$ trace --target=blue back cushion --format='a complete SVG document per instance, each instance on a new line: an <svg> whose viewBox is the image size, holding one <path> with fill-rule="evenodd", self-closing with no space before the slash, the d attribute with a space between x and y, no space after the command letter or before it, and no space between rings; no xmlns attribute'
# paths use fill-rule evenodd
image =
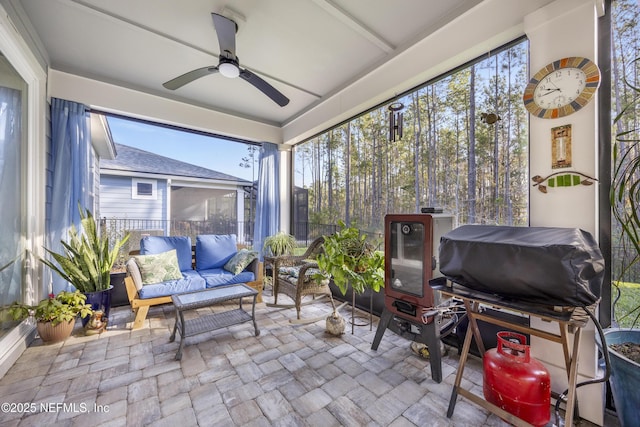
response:
<svg viewBox="0 0 640 427"><path fill-rule="evenodd" d="M179 269L182 271L192 270L192 245L190 237L186 236L148 236L141 239L140 246L140 253L143 255L156 254L175 249L177 253Z"/></svg>
<svg viewBox="0 0 640 427"><path fill-rule="evenodd" d="M200 235L196 237L196 270L202 270L216 268L221 268L237 253L236 238L235 234L227 235Z"/></svg>

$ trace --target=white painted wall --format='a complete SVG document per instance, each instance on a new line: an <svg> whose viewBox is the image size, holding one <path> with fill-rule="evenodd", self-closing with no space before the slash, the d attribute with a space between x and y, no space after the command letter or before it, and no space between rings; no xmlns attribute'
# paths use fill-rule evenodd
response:
<svg viewBox="0 0 640 427"><path fill-rule="evenodd" d="M586 57L597 63L597 14L596 1L575 0L559 0L525 17L524 29L530 41L530 75L534 74L548 63L564 57L575 56ZM597 148L598 139L597 96L586 107L566 117L554 119L542 119L530 116L530 176L540 175L545 176L557 171L551 168L551 128L567 124L572 124L572 167L566 171L575 170L597 178L598 167ZM532 187L530 194L530 226L575 227L588 231L598 238L597 199L598 185L556 188L552 188L545 194ZM552 390L559 392L565 391L567 383L561 346L533 336L531 342L532 356L543 361L552 374ZM593 385L578 390L579 408L581 416L599 425L603 424L603 385ZM597 369L595 338L595 329L591 323L583 330L579 355L579 381L595 378ZM532 319L531 325L557 334L557 325L543 322L538 319Z"/></svg>

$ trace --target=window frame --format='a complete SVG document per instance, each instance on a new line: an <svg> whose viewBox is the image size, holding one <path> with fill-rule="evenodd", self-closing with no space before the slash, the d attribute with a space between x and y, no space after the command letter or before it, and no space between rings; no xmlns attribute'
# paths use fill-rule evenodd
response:
<svg viewBox="0 0 640 427"><path fill-rule="evenodd" d="M157 180L153 179L136 178L132 178L132 183L131 187L132 195L132 199L137 200L157 200ZM140 194L139 189L139 184L151 184L152 188L151 194Z"/></svg>

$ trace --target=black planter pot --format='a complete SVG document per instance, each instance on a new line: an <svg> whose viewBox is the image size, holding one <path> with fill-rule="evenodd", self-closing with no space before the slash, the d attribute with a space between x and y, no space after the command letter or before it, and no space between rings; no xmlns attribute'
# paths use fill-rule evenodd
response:
<svg viewBox="0 0 640 427"><path fill-rule="evenodd" d="M384 307L384 291L382 288L379 292L375 292L370 289L366 289L364 292L355 296L355 307L356 307L368 313L371 309L372 314L380 317ZM331 281L329 285L332 292L332 297L340 301L345 301L351 304L352 302L352 288L349 286L345 295L343 295L338 287Z"/></svg>
<svg viewBox="0 0 640 427"><path fill-rule="evenodd" d="M113 288L111 299L111 306L114 307L124 306L129 304L129 302L124 281L126 276L126 272L119 273L111 273L110 278L110 282Z"/></svg>
<svg viewBox="0 0 640 427"><path fill-rule="evenodd" d="M92 310L102 310L104 314L102 318L108 318L111 306L111 302L112 292L114 288L112 284L109 289L101 291L86 293L85 294L87 298L85 303L91 305ZM82 318L82 322L83 328L87 324L91 317L92 316L87 316Z"/></svg>

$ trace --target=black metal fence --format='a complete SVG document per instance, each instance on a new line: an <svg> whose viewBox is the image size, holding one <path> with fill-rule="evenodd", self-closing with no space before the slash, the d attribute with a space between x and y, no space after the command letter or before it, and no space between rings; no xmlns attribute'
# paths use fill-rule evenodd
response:
<svg viewBox="0 0 640 427"><path fill-rule="evenodd" d="M244 245L251 246L253 239L253 222L221 221L208 221L158 220L115 218L107 219L103 218L99 221L102 231L107 233L111 241L122 238L126 233L130 234L128 245L122 252L138 250L141 238L148 236L190 236L194 244L196 236L204 234L236 234L239 243Z"/></svg>
<svg viewBox="0 0 640 427"><path fill-rule="evenodd" d="M128 245L121 250L125 254L138 249L141 238L148 236L190 236L194 243L197 235L205 234L237 234L238 243L248 246L253 246L254 222L220 221L154 220L142 219L114 218L104 218L99 221L102 231L107 234L112 242L122 238L126 233L130 234ZM339 230L339 226L335 224L314 224L307 222L294 223L292 233L296 238L299 246L304 247L320 236L332 234ZM362 231L382 250L383 235L379 233L371 233Z"/></svg>

